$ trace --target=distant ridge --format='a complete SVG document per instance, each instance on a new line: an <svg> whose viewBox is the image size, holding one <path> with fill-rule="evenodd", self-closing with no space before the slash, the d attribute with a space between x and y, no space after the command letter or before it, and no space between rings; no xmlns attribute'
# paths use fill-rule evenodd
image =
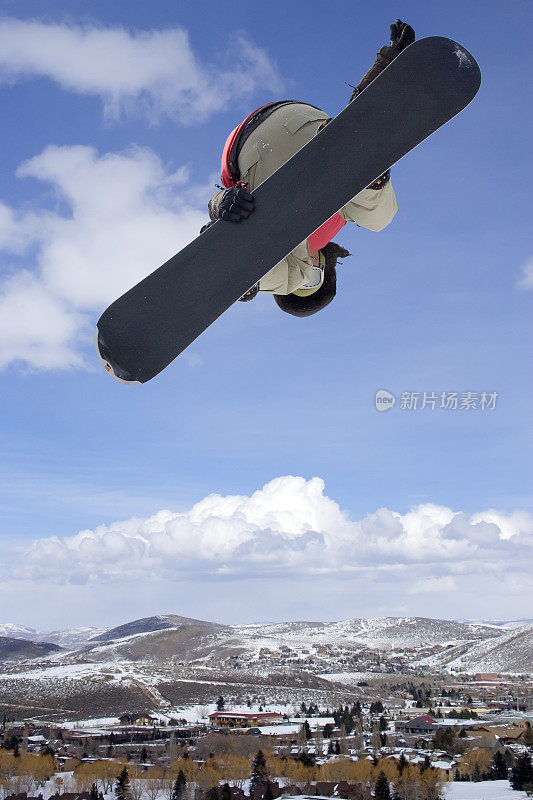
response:
<svg viewBox="0 0 533 800"><path fill-rule="evenodd" d="M199 626L212 627L217 624L171 614L164 614L143 618L129 622L108 630L96 636L91 637L90 643L97 642L108 642L130 636L143 633L149 633L162 630L176 628L184 626Z"/></svg>
<svg viewBox="0 0 533 800"><path fill-rule="evenodd" d="M23 638L19 638L0 636L0 661L14 661L30 659L41 658L53 653L57 653L62 652L62 648L54 644L43 642L33 642Z"/></svg>
<svg viewBox="0 0 533 800"><path fill-rule="evenodd" d="M240 669L251 673L302 668L318 676L339 675L367 669L389 671L412 669L465 672L486 671L529 673L533 662L533 623L526 620L501 622L469 622L416 617L355 618L337 622L312 622L300 621L230 626L173 614L159 614L131 621L103 631L90 627L44 634L31 628L6 623L0 630L17 634L5 638L19 643L4 647L2 659L39 658L45 651L26 649L20 644L47 644L49 652L59 664L62 660L61 647L66 648L77 661L96 663L107 661L142 662L154 665L176 664L209 670Z"/></svg>

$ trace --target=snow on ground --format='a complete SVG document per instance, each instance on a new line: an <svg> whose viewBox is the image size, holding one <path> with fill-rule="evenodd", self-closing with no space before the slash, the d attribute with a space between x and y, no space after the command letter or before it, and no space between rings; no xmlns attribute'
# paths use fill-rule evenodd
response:
<svg viewBox="0 0 533 800"><path fill-rule="evenodd" d="M15 680L38 680L46 678L54 678L65 677L74 678L85 677L89 672L86 664L72 664L39 669L29 669L24 671L16 672L0 673L0 679Z"/></svg>
<svg viewBox="0 0 533 800"><path fill-rule="evenodd" d="M109 717L95 718L83 720L67 721L61 723L61 726L65 727L70 726L77 729L81 728L96 729L105 728L112 725L116 725L119 719L116 717Z"/></svg>
<svg viewBox="0 0 533 800"><path fill-rule="evenodd" d="M368 672L342 672L340 673L322 673L317 676L321 678L339 683L352 684L361 681L366 681L377 678L376 673Z"/></svg>
<svg viewBox="0 0 533 800"><path fill-rule="evenodd" d="M446 800L526 800L527 796L525 792L517 791L512 790L508 780L500 780L496 781L464 782L453 782L444 785L445 796Z"/></svg>
<svg viewBox="0 0 533 800"><path fill-rule="evenodd" d="M279 735L292 734L297 735L301 727L302 722L299 724L283 724L266 726L259 726L258 729L262 735Z"/></svg>

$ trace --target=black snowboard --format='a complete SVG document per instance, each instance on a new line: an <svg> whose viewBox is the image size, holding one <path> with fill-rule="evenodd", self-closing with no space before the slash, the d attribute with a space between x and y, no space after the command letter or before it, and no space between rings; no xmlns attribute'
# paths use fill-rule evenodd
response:
<svg viewBox="0 0 533 800"><path fill-rule="evenodd" d="M410 45L348 106L293 157L254 190L255 209L248 219L237 225L220 220L155 271L110 305L98 321L96 332L97 353L105 367L114 377L128 383L144 383L159 373L231 305L293 249L367 185L465 107L477 93L481 78L477 62L462 46L447 38L429 36Z"/></svg>

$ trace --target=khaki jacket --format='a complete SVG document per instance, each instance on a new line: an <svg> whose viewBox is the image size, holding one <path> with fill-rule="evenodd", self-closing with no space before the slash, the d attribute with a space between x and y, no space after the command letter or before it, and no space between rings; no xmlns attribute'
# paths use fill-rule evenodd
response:
<svg viewBox="0 0 533 800"><path fill-rule="evenodd" d="M241 177L251 192L314 137L321 123L329 117L325 112L303 103L295 103L277 109L253 131L244 144L239 155L238 162ZM373 231L380 231L392 220L397 210L396 200L390 180L381 190L364 189L338 212L347 220ZM277 294L289 294L309 280L312 268L307 239L271 269L261 280L259 286L260 290ZM223 192L219 192L210 201L210 213L215 214Z"/></svg>

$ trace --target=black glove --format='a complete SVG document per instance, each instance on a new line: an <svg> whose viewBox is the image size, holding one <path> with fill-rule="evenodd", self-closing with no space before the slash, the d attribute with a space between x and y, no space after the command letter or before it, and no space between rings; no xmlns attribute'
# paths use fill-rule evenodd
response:
<svg viewBox="0 0 533 800"><path fill-rule="evenodd" d="M218 208L218 217L223 220L238 223L247 218L254 209L254 200L251 194L241 187L233 187L225 191Z"/></svg>
<svg viewBox="0 0 533 800"><path fill-rule="evenodd" d="M254 299L259 291L259 283L257 283L248 290L244 295L239 298L239 301L244 302L250 301L250 300Z"/></svg>
<svg viewBox="0 0 533 800"><path fill-rule="evenodd" d="M214 221L210 221L202 226L200 230L200 234L201 234L214 224Z"/></svg>
<svg viewBox="0 0 533 800"><path fill-rule="evenodd" d="M390 180L390 169L388 169L378 178L371 184L367 188L375 190L378 190L384 187Z"/></svg>
<svg viewBox="0 0 533 800"><path fill-rule="evenodd" d="M391 24L390 29L390 46L400 52L415 41L415 33L412 27L399 19L396 19L395 23Z"/></svg>
<svg viewBox="0 0 533 800"><path fill-rule="evenodd" d="M354 89L350 98L350 102L354 100L400 53L404 49L415 41L415 33L412 27L398 19L390 27L390 45L386 45L380 48L375 61L373 65Z"/></svg>

